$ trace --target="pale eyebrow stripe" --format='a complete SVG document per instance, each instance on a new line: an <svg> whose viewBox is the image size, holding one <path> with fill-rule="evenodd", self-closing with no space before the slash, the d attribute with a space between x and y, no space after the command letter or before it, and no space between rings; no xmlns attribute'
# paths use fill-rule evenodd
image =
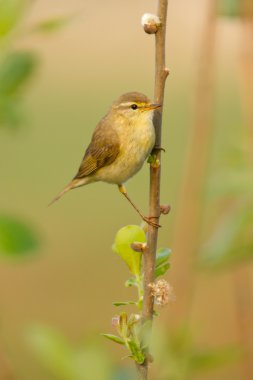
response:
<svg viewBox="0 0 253 380"><path fill-rule="evenodd" d="M139 107L141 107L145 105L145 104L144 102L140 102L132 101L133 102L129 102L121 103L120 106L127 107L133 105L131 104L135 104Z"/></svg>
<svg viewBox="0 0 253 380"><path fill-rule="evenodd" d="M131 106L132 104L136 104L136 102L132 101L134 102L127 102L119 104L122 106Z"/></svg>

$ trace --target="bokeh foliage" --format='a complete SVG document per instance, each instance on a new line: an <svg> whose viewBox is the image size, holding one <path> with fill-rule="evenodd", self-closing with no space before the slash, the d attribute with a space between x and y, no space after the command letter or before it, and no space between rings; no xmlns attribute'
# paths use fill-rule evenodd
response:
<svg viewBox="0 0 253 380"><path fill-rule="evenodd" d="M38 61L36 54L31 51L16 50L14 46L17 39L18 39L17 30L20 26L26 10L28 6L28 2L24 0L0 0L0 83L0 127L15 127L23 121L22 102L26 85L33 74L37 65ZM19 259L25 257L29 254L37 252L39 245L39 239L34 229L14 216L9 216L5 213L0 215L0 255L1 259Z"/></svg>
<svg viewBox="0 0 253 380"><path fill-rule="evenodd" d="M234 17L240 17L241 13L241 9L242 1L244 0L220 0L217 2L218 6L218 14L223 17L233 18Z"/></svg>
<svg viewBox="0 0 253 380"><path fill-rule="evenodd" d="M35 54L31 52L18 51L7 53L2 59L0 63L0 126L16 127L18 125L23 121L22 102L22 97L24 88L32 75L37 65L37 58Z"/></svg>
<svg viewBox="0 0 253 380"><path fill-rule="evenodd" d="M31 253L35 253L39 246L39 240L36 234L30 226L22 221L18 221L16 217L11 217L7 215L0 215L0 257L2 258L17 259L25 257L28 255L30 256Z"/></svg>
<svg viewBox="0 0 253 380"><path fill-rule="evenodd" d="M133 380L137 377L133 368L128 368L124 364L116 365L113 354L109 353L101 341L94 337L87 337L77 344L73 344L57 330L46 326L34 325L27 330L26 337L27 342L42 367L46 369L49 379L66 380L90 380L91 373L99 380ZM240 352L236 347L230 346L219 348L206 349L197 345L191 331L186 325L170 332L156 327L154 331L152 342L152 351L156 359L153 365L152 372L152 378L159 380L186 380L193 379L198 375L203 375L207 372L214 370L224 365L228 365L236 360L240 357Z"/></svg>

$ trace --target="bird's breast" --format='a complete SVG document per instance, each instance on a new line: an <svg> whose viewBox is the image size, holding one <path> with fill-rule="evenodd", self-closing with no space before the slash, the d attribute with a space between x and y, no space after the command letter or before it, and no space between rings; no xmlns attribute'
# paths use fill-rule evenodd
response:
<svg viewBox="0 0 253 380"><path fill-rule="evenodd" d="M105 167L97 173L98 178L96 179L115 184L120 184L125 182L140 170L155 144L155 132L152 118L150 118L133 126L132 124L126 125L119 131L120 147L120 152L115 161L107 167Z"/></svg>

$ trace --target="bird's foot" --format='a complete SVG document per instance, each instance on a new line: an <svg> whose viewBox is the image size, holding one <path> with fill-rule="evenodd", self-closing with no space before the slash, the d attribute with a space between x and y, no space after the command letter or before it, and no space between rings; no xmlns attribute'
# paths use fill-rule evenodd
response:
<svg viewBox="0 0 253 380"><path fill-rule="evenodd" d="M161 151L166 152L166 150L160 146L156 146L156 144L153 149L153 150L157 151Z"/></svg>
<svg viewBox="0 0 253 380"><path fill-rule="evenodd" d="M151 219L155 217L150 217L142 216L142 219L148 224L156 228L158 228L162 227L161 225L151 220Z"/></svg>

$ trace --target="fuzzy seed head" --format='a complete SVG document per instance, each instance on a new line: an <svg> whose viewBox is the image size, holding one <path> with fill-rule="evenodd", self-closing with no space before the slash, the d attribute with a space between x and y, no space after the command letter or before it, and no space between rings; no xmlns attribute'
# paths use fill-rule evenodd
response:
<svg viewBox="0 0 253 380"><path fill-rule="evenodd" d="M149 284L150 289L151 287L151 292L154 298L155 304L159 305L160 306L164 306L168 304L169 302L174 300L175 298L173 291L173 289L169 283L165 280L164 279L160 279L153 283Z"/></svg>

